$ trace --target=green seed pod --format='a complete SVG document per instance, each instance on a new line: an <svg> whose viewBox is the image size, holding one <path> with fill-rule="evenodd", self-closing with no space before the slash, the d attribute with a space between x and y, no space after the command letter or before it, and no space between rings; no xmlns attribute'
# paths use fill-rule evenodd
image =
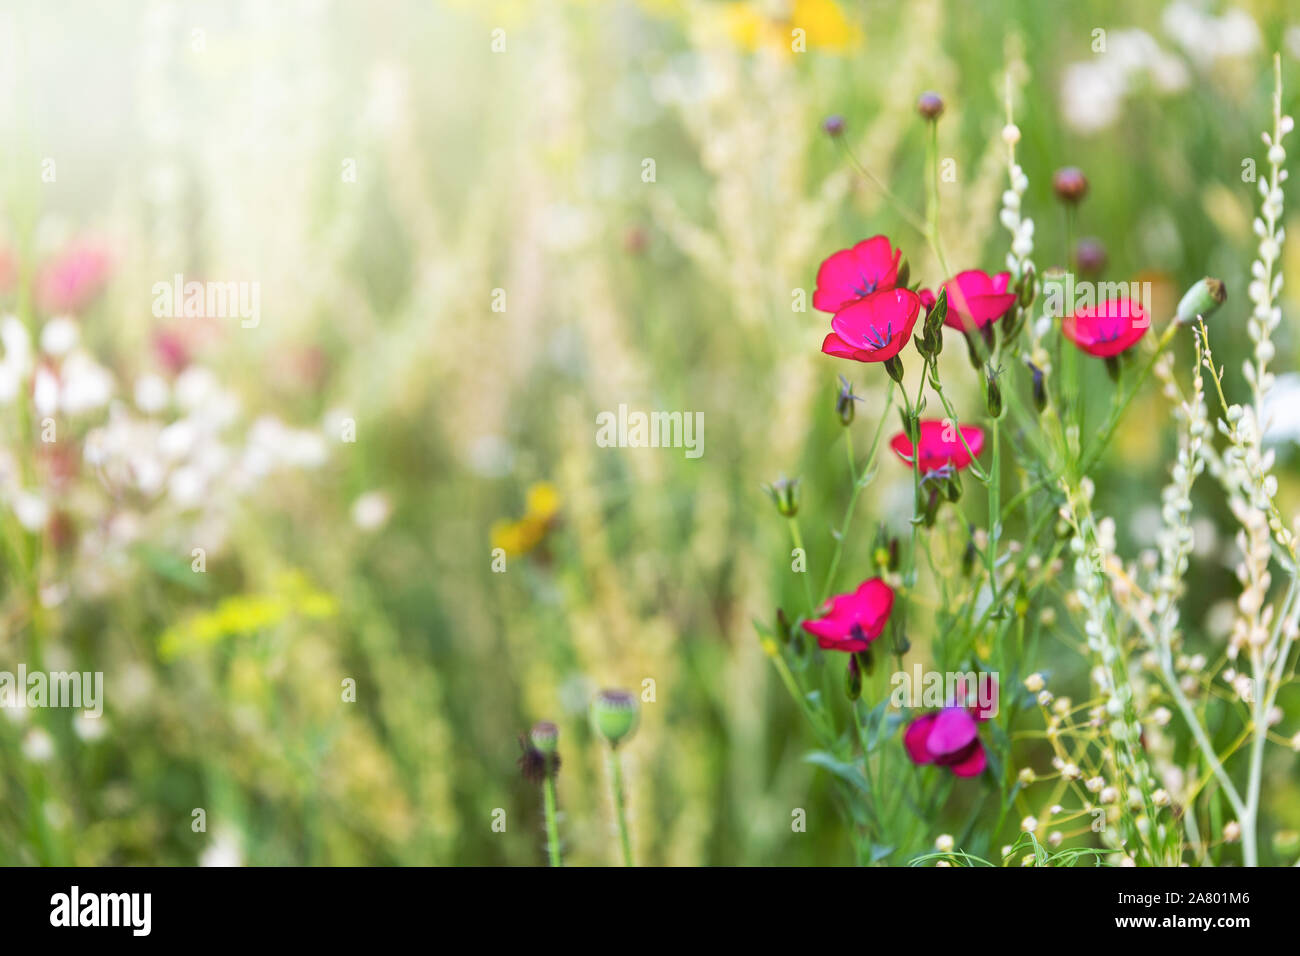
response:
<svg viewBox="0 0 1300 956"><path fill-rule="evenodd" d="M635 697L630 692L614 689L607 689L598 693L593 701L591 709L593 727L614 749L634 732L638 717L638 705Z"/></svg>
<svg viewBox="0 0 1300 956"><path fill-rule="evenodd" d="M1206 276L1193 285L1180 300L1176 312L1176 322L1187 324L1199 318L1208 318L1226 299L1227 295L1225 286L1220 280Z"/></svg>
<svg viewBox="0 0 1300 956"><path fill-rule="evenodd" d="M543 721L534 724L529 735L533 747L542 753L547 755L555 753L558 743L558 728L553 722Z"/></svg>

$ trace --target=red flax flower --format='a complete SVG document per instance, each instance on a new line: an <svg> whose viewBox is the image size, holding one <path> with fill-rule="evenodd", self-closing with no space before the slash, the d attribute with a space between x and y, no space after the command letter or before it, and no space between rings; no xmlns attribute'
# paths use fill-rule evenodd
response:
<svg viewBox="0 0 1300 956"><path fill-rule="evenodd" d="M948 306L944 324L962 332L981 329L1006 315L1016 302L1017 296L1014 291L1008 291L1011 277L1009 272L1003 272L992 275L979 270L968 270L957 274L942 285L947 291Z"/></svg>
<svg viewBox="0 0 1300 956"><path fill-rule="evenodd" d="M935 713L926 714L913 720L907 727L904 734L904 745L911 760L917 765L934 764L950 768L955 775L962 777L977 777L985 768L987 760L983 745L978 735L978 720L984 719L977 711L961 706L948 706Z"/></svg>
<svg viewBox="0 0 1300 956"><path fill-rule="evenodd" d="M894 288L897 283L901 251L893 248L889 239L881 234L859 242L850 249L837 251L822 262L818 270L813 300L814 309L835 314L852 303L876 292Z"/></svg>
<svg viewBox="0 0 1300 956"><path fill-rule="evenodd" d="M921 301L917 294L903 288L892 288L873 293L849 304L836 313L831 322L833 331L823 340L822 353L868 363L893 360L909 340L916 321L922 310Z"/></svg>
<svg viewBox="0 0 1300 956"><path fill-rule="evenodd" d="M1077 310L1063 321L1062 333L1084 352L1095 357L1112 358L1132 347L1143 337L1150 324L1149 318L1140 305L1125 298L1119 298Z"/></svg>
<svg viewBox="0 0 1300 956"><path fill-rule="evenodd" d="M802 623L803 629L817 638L819 647L853 653L866 651L871 643L882 633L891 613L895 593L879 576L863 582L854 592L834 596L824 607L822 616Z"/></svg>
<svg viewBox="0 0 1300 956"><path fill-rule="evenodd" d="M920 422L919 451L917 462L920 472L924 475L950 467L959 470L969 466L973 456L978 456L982 450L985 433L977 426L961 426L959 438L957 427L948 420L930 419ZM903 462L911 466L913 458L913 446L906 433L900 432L891 439L891 447Z"/></svg>

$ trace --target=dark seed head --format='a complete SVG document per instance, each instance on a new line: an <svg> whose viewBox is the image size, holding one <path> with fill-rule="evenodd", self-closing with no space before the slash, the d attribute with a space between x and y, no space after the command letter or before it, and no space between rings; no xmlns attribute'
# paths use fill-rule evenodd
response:
<svg viewBox="0 0 1300 956"><path fill-rule="evenodd" d="M1088 182L1082 171L1077 167L1070 166L1057 170L1053 176L1053 188L1057 196L1064 202L1075 204L1079 203L1087 193L1088 187Z"/></svg>
<svg viewBox="0 0 1300 956"><path fill-rule="evenodd" d="M931 122L937 120L944 110L944 102L937 92L927 91L919 97L916 106L918 113Z"/></svg>

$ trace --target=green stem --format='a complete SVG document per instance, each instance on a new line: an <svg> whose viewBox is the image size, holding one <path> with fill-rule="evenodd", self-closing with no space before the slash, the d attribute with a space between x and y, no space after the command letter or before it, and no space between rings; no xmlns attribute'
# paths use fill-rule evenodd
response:
<svg viewBox="0 0 1300 956"><path fill-rule="evenodd" d="M611 749L608 759L610 771L613 798L623 860L625 866L634 867L626 810L626 797L621 762L616 751Z"/></svg>
<svg viewBox="0 0 1300 956"><path fill-rule="evenodd" d="M928 148L931 172L928 201L929 213L928 237L945 277L950 275L940 236L939 221L940 204L938 162L937 121L931 120L930 125L930 138Z"/></svg>
<svg viewBox="0 0 1300 956"><path fill-rule="evenodd" d="M555 779L553 775L546 778L543 787L545 824L547 836L547 847L550 866L555 867L562 867L557 818L557 803Z"/></svg>
<svg viewBox="0 0 1300 956"><path fill-rule="evenodd" d="M986 547L986 558L991 596L991 601L996 604L998 597L998 587L996 573L997 544L1001 531L1000 466L1000 420L993 417L991 425L992 460L988 492L988 539Z"/></svg>
<svg viewBox="0 0 1300 956"><path fill-rule="evenodd" d="M1109 417L1087 454L1083 456L1077 473L1085 476L1106 448L1127 409L1151 373L1160 357L1172 341L1179 327L1178 321L1171 321L1159 341L1156 349L1141 371L1124 398L1113 406Z"/></svg>
<svg viewBox="0 0 1300 956"><path fill-rule="evenodd" d="M787 519L794 547L803 554L805 568L802 572L798 572L802 582L808 609L810 615L815 614L817 606L813 604L811 587L809 583L807 567L807 556L797 518L790 515Z"/></svg>
<svg viewBox="0 0 1300 956"><path fill-rule="evenodd" d="M845 539L863 483L857 476L852 448L852 440L846 428L846 436L853 486L849 502L842 522L836 536L836 543L832 558L817 607L824 605L830 595L841 558ZM874 465L884 424L892 408L895 383L891 380L888 388L885 407L878 422L867 459L863 467L863 477L869 474Z"/></svg>

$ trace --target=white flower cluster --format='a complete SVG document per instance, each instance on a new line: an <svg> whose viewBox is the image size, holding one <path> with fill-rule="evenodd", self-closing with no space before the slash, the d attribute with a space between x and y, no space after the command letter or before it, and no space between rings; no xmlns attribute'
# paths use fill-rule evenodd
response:
<svg viewBox="0 0 1300 956"><path fill-rule="evenodd" d="M203 529L205 547L219 548L232 504L278 470L315 468L325 462L328 448L322 431L292 428L273 416L262 416L240 433L241 402L206 368L191 365L173 381L147 372L126 389L80 345L78 324L70 318L53 317L39 330L37 349L23 322L11 315L0 320L0 406L25 406L39 440L0 450L0 496L22 527L33 534L46 531L58 511L83 529L80 552L100 568L83 568L91 581L104 579L105 558L151 534L181 533L178 516Z"/></svg>
<svg viewBox="0 0 1300 956"><path fill-rule="evenodd" d="M1091 672L1103 702L1105 731L1114 745L1111 751L1117 782L1122 783L1129 799L1150 812L1156 808L1152 799L1155 783L1140 742L1142 730L1137 714L1139 694L1115 625L1115 613L1110 594L1112 570L1120 565L1115 555L1114 522L1109 520L1096 521L1091 514L1091 501L1094 490L1091 480L1085 477L1075 487L1063 482L1066 499L1060 514L1073 530L1070 546L1073 555L1076 586L1073 596L1083 613L1086 643L1098 665ZM1137 832L1123 834L1129 840L1139 839Z"/></svg>
<svg viewBox="0 0 1300 956"><path fill-rule="evenodd" d="M1171 646L1179 623L1178 600L1194 543L1194 536L1191 524L1192 510L1191 493L1196 477L1204 471L1206 463L1201 451L1210 433L1202 370L1199 362L1195 369L1191 396L1176 407L1174 413L1180 424L1178 454L1171 473L1171 481L1163 488L1161 509L1162 527L1156 538L1160 556L1159 573L1153 592L1153 612L1157 615L1156 638L1163 646Z"/></svg>
<svg viewBox="0 0 1300 956"><path fill-rule="evenodd" d="M1261 430L1267 429L1269 423L1262 418L1266 398L1272 388L1274 379L1266 367L1276 352L1270 337L1281 321L1281 309L1275 302L1282 288L1283 274L1278 265L1286 232L1281 224L1284 208L1282 185L1289 176L1283 167L1287 153L1281 141L1295 127L1292 117L1280 114L1280 100L1275 99L1275 121L1272 136L1267 131L1262 134L1263 142L1268 146L1269 178L1260 180L1259 187L1262 201L1260 215L1254 219L1254 231L1259 238L1258 257L1251 265L1252 280L1248 289L1248 296L1252 304L1252 313L1248 323L1248 332L1254 345L1253 362L1245 362L1243 373L1252 388L1255 398L1255 410Z"/></svg>
<svg viewBox="0 0 1300 956"><path fill-rule="evenodd" d="M246 493L274 471L286 467L314 468L326 461L326 444L320 432L291 428L272 416L263 416L253 423L242 443L230 433L241 412L238 396L223 387L207 368L192 367L183 372L169 389L167 382L152 376L136 381L136 410L121 401L110 406L108 422L86 435L85 458L116 492L129 490L149 499L162 495L180 511L203 506L224 489ZM176 413L170 422L165 419L173 407Z"/></svg>
<svg viewBox="0 0 1300 956"><path fill-rule="evenodd" d="M57 429L52 433L45 427L57 414L73 418L84 416L106 406L113 393L113 376L79 346L78 326L71 318L59 317L49 320L41 330L38 352L26 327L16 316L0 318L0 345L4 348L0 361L0 406L12 405L24 391L30 394L32 408L45 441L57 439ZM31 532L41 530L49 519L50 505L46 488L26 486L22 469L7 449L0 452L0 492L22 527Z"/></svg>
<svg viewBox="0 0 1300 956"><path fill-rule="evenodd" d="M1034 250L1034 220L1021 214L1021 201L1028 188L1029 182L1022 168L1014 159L1014 145L1011 141L1012 137L1018 138L1020 132L1012 123L1003 129L1004 139L1008 140L1010 153L1009 179L1010 187L1002 195L1001 223L1012 235L1011 249L1005 262L1014 279L1020 279L1032 264L1030 258Z"/></svg>
<svg viewBox="0 0 1300 956"><path fill-rule="evenodd" d="M1191 75L1181 58L1162 48L1154 38L1140 29L1111 30L1106 36L1093 39L1104 43L1104 49L1097 49L1089 59L1069 64L1064 70L1061 88L1061 110L1066 123L1080 133L1093 133L1109 127L1120 117L1125 100L1130 93L1139 89L1151 89L1160 94L1174 93L1187 88Z"/></svg>

